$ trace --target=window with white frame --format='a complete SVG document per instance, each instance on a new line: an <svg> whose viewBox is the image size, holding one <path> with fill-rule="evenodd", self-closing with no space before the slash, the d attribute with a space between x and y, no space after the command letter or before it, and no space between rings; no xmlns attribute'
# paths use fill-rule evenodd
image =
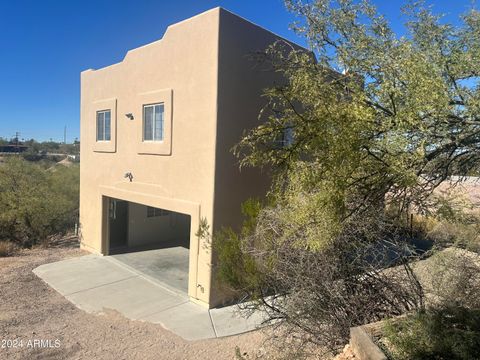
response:
<svg viewBox="0 0 480 360"><path fill-rule="evenodd" d="M97 111L96 124L96 140L99 141L110 141L111 139L111 111L109 110L103 110L101 111Z"/></svg>
<svg viewBox="0 0 480 360"><path fill-rule="evenodd" d="M156 103L158 104L144 105L143 110L143 141L162 141L164 138L164 103Z"/></svg>

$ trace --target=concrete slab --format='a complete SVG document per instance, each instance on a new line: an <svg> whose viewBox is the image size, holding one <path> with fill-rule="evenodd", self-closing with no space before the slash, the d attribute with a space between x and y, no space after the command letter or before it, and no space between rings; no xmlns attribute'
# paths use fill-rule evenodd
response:
<svg viewBox="0 0 480 360"><path fill-rule="evenodd" d="M254 330L260 328L265 318L259 313L254 313L248 318L241 317L235 306L228 306L230 307L217 308L209 310L212 321L217 337L230 336Z"/></svg>
<svg viewBox="0 0 480 360"><path fill-rule="evenodd" d="M127 270L105 261L105 259L97 255L88 255L39 266L32 271L60 293L65 296L73 293L124 280L138 275Z"/></svg>
<svg viewBox="0 0 480 360"><path fill-rule="evenodd" d="M68 295L66 298L75 304L80 308L88 312L101 312L106 308L116 310L123 314L127 317L134 320L140 319L144 314L150 314L164 310L189 301L187 297L182 297L165 290L138 276L128 279Z"/></svg>
<svg viewBox="0 0 480 360"><path fill-rule="evenodd" d="M152 281L152 277L143 273L139 269L131 267L109 257L104 257L96 255L89 255L40 266L32 271L79 308L85 311L93 313L100 313L107 309L114 309L130 319L146 321L159 324L187 340L194 340L228 336L256 329L261 323L261 317L256 315L246 319L239 317L236 313L237 308L233 306L209 310L189 301L188 296L181 292L173 292L159 281ZM135 265L135 261L129 263Z"/></svg>
<svg viewBox="0 0 480 360"><path fill-rule="evenodd" d="M161 312L142 317L142 320L154 323L160 324L165 328L179 335L186 340L198 340L202 339L215 338L216 335L208 310L196 304L188 302L166 310Z"/></svg>
<svg viewBox="0 0 480 360"><path fill-rule="evenodd" d="M145 251L141 251L119 254L107 257L121 263L132 269L136 272L140 272L154 280L158 281L175 291L179 291L184 293L188 293L189 249L179 246L175 247L165 248Z"/></svg>

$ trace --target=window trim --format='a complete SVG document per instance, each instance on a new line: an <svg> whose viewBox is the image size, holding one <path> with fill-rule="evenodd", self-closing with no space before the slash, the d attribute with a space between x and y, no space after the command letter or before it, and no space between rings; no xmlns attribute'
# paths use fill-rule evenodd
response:
<svg viewBox="0 0 480 360"><path fill-rule="evenodd" d="M112 137L111 135L112 123L112 113L111 109L103 109L105 110L100 110L96 111L96 127L95 125L96 131L96 142L110 142ZM109 139L107 140L105 134L106 136L105 127L105 115L106 113L110 113L110 118L109 135ZM99 138L98 115L103 114L103 122L102 120L103 127L103 131L102 133L104 138L100 139Z"/></svg>
<svg viewBox="0 0 480 360"><path fill-rule="evenodd" d="M149 143L162 143L165 138L165 102L155 102L157 103L143 104L142 107L143 108L142 115L142 141ZM148 108L153 108L152 129L152 139L145 139L146 110ZM160 112L161 116L161 138L157 140L156 138L155 109L157 106L161 106L162 111Z"/></svg>
<svg viewBox="0 0 480 360"><path fill-rule="evenodd" d="M89 143L93 144L93 151L100 153L115 153L117 150L117 98L107 98L105 99L99 99L92 102L87 110L85 115L82 114L82 122L84 121L88 123L88 134L86 135ZM97 111L103 111L106 110L111 110L110 121L110 141L97 141L96 126L96 115Z"/></svg>
<svg viewBox="0 0 480 360"><path fill-rule="evenodd" d="M142 123L136 127L137 137L136 145L137 153L141 155L149 155L172 156L172 125L173 103L173 89L169 88L161 89L136 94L136 113L139 114L139 119ZM157 104L158 103L164 103L163 141L144 141L143 110L143 105Z"/></svg>

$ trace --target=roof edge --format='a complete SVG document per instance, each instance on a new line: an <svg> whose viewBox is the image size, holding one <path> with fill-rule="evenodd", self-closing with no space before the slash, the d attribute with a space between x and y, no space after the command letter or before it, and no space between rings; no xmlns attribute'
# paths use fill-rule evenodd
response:
<svg viewBox="0 0 480 360"><path fill-rule="evenodd" d="M168 32L172 29L176 27L192 20L199 17L204 16L210 13L217 11L221 17L222 12L231 15L260 29L268 32L272 34L276 37L289 43L293 44L298 47L307 51L311 51L293 41L289 40L284 37L261 26L235 13L220 6L218 6L185 19L169 25L167 27L161 38L152 42L145 44L129 50L126 52L122 60L118 62L96 69L90 68L81 72L93 72L106 69L120 64L127 60L130 55L144 48L151 46L160 42L167 36Z"/></svg>

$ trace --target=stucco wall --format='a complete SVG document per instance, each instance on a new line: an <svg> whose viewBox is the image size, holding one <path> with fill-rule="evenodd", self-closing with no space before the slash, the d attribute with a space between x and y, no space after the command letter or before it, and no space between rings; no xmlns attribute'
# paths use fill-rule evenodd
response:
<svg viewBox="0 0 480 360"><path fill-rule="evenodd" d="M80 216L82 246L91 251L108 254L108 230L106 214L107 196L190 215L191 219L190 235L189 294L193 300L211 307L221 303L225 296L219 291L213 291L215 277L212 273L212 254L209 242L195 236L201 219L205 218L214 232L224 225L238 228L241 222L240 204L249 197L263 195L268 185L268 176L254 169L239 170L237 162L230 149L239 141L243 131L258 125L257 117L264 100L261 96L263 89L272 86L278 79L278 75L259 70L247 56L254 51L263 50L278 38L273 34L220 8L216 8L169 27L161 40L128 52L123 62L96 71L88 70L81 75L81 143ZM162 144L142 144L142 104L165 102L166 138ZM106 144L95 141L95 112L107 108L112 110L112 141ZM131 182L123 176L127 172L134 174ZM133 113L133 121L125 117L127 113Z"/></svg>
<svg viewBox="0 0 480 360"><path fill-rule="evenodd" d="M129 202L128 214L129 218L128 225L128 246L132 247L146 245L159 245L167 243L174 243L180 246L184 244L188 245L190 234L190 216L172 212L167 215L161 216L147 217L147 206Z"/></svg>
<svg viewBox="0 0 480 360"><path fill-rule="evenodd" d="M227 11L222 9L220 19L218 85L218 104L215 185L214 212L214 229L224 226L231 226L237 229L241 223L240 204L250 197L262 197L268 187L268 176L257 169L247 168L239 169L239 161L232 153L232 147L239 142L244 132L260 124L258 118L260 111L265 104L265 100L262 96L264 90L274 85L279 76L257 63L251 56L258 51L264 51L279 38L272 33Z"/></svg>
<svg viewBox="0 0 480 360"><path fill-rule="evenodd" d="M265 99L262 95L264 90L277 84L283 80L278 73L272 72L270 67L258 63L251 57L258 51L262 52L280 38L272 33L225 10L221 10L220 21L219 50L217 139L216 156L214 211L214 231L226 225L238 230L243 220L241 212L241 204L250 197L263 198L268 188L270 178L268 172L250 168L243 168L240 172L238 160L231 151L232 147L239 142L244 132L260 124L258 117L261 109L265 104ZM211 302L220 302L229 296L224 291L216 288L211 294Z"/></svg>
<svg viewBox="0 0 480 360"><path fill-rule="evenodd" d="M197 256L191 257L190 262L191 275L189 285L189 295L207 304L209 300L211 255L195 235L201 217L206 217L210 223L213 218L213 189L216 125L216 107L219 9L215 9L169 27L161 40L128 52L122 62L102 69L84 71L81 76L81 186L80 214L82 246L88 250L106 254L108 250L105 216L101 209L105 206L103 195L188 214L192 217L191 240L190 248ZM164 149L153 149L158 155L147 154L153 150L141 148L142 105L156 100L170 102L170 112L173 120L171 130L171 151ZM97 143L95 137L95 111L112 107L112 142L105 147ZM126 172L133 173L133 182L123 177ZM134 120L127 119L125 113L133 113Z"/></svg>

